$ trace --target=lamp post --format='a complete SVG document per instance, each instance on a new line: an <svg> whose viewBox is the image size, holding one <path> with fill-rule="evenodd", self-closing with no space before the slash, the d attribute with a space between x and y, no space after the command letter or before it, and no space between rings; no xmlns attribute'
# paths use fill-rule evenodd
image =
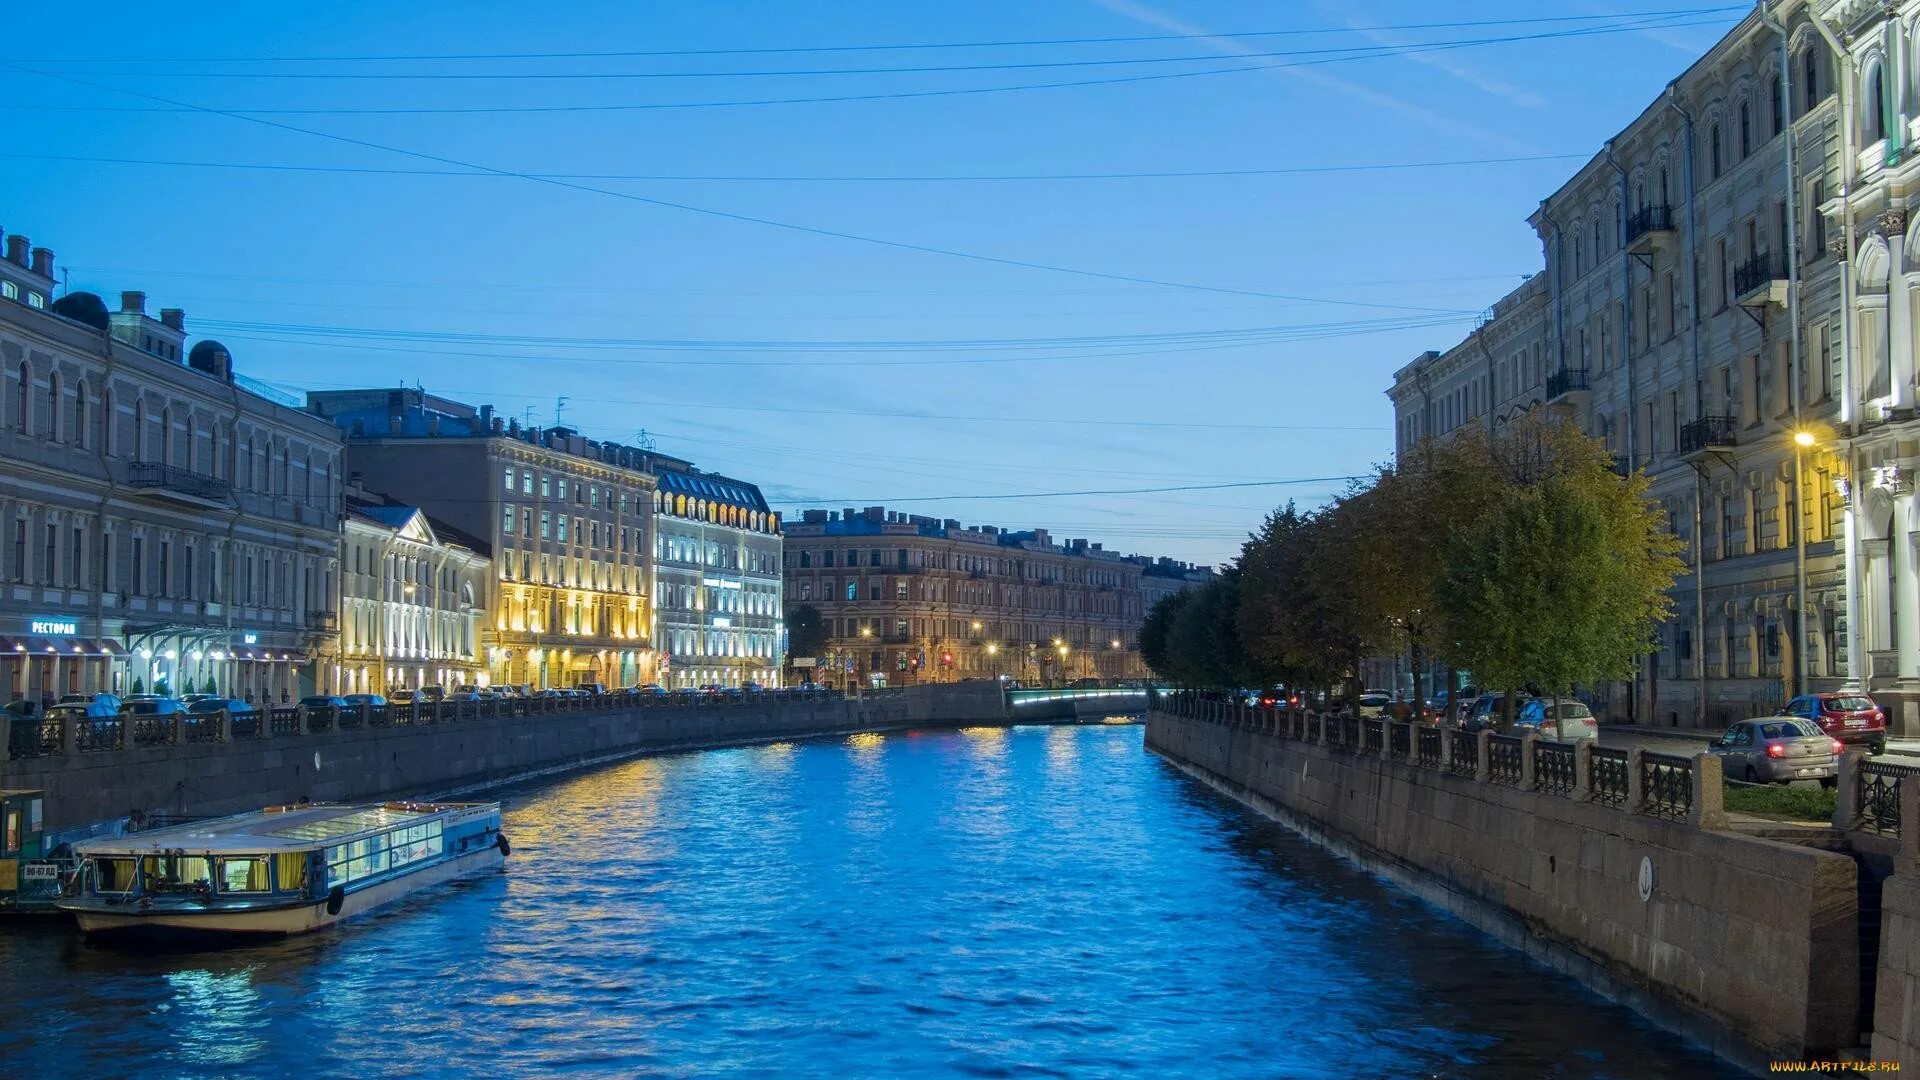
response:
<svg viewBox="0 0 1920 1080"><path fill-rule="evenodd" d="M1817 444L1815 436L1807 430L1798 430L1793 435L1795 454L1794 485L1795 569L1796 602L1794 651L1795 667L1795 697L1808 692L1807 627L1807 589L1803 483L1803 459L1805 450Z"/></svg>

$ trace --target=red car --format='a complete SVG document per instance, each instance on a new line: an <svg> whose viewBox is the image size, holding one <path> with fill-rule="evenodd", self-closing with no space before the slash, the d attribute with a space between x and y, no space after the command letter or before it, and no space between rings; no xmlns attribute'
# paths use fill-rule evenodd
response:
<svg viewBox="0 0 1920 1080"><path fill-rule="evenodd" d="M1884 753L1887 744L1886 713L1865 693L1843 691L1805 695L1795 698L1781 710L1782 714L1813 720L1827 734L1841 743L1868 746L1870 754L1877 755Z"/></svg>

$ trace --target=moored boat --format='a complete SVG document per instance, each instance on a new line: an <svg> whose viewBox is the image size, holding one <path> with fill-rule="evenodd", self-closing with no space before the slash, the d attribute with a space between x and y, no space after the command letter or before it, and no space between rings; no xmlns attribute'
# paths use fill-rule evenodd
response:
<svg viewBox="0 0 1920 1080"><path fill-rule="evenodd" d="M285 935L309 931L367 911L439 882L501 865L510 847L500 828L499 803L392 803L365 805L307 805L273 808L75 845L80 868L58 906L75 915L83 932L91 934L204 935Z"/></svg>

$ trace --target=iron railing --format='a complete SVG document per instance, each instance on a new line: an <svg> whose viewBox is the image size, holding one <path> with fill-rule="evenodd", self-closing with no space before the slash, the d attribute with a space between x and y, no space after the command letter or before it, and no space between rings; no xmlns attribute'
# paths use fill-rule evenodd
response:
<svg viewBox="0 0 1920 1080"><path fill-rule="evenodd" d="M1735 442L1736 417L1727 415L1704 415L1681 426L1679 434L1679 450L1682 454L1699 452L1714 448L1734 446Z"/></svg>
<svg viewBox="0 0 1920 1080"><path fill-rule="evenodd" d="M1899 780L1906 776L1920 776L1920 767L1892 765L1880 762L1861 761L1855 786L1854 815L1860 829L1888 836L1900 836L1900 801Z"/></svg>
<svg viewBox="0 0 1920 1080"><path fill-rule="evenodd" d="M1693 762L1684 756L1644 752L1641 761L1642 812L1655 816L1684 820L1692 806Z"/></svg>
<svg viewBox="0 0 1920 1080"><path fill-rule="evenodd" d="M1627 241L1629 245L1649 233L1660 231L1670 231L1674 229L1674 218L1672 206L1645 206L1636 211L1628 218L1626 227Z"/></svg>
<svg viewBox="0 0 1920 1080"><path fill-rule="evenodd" d="M1627 750L1595 746L1590 750L1589 763L1588 789L1594 802L1622 807L1626 805L1629 793L1629 758Z"/></svg>
<svg viewBox="0 0 1920 1080"><path fill-rule="evenodd" d="M1516 786L1520 784L1523 776L1523 756L1524 742L1522 738L1514 736L1495 734L1489 737L1489 778L1495 782Z"/></svg>
<svg viewBox="0 0 1920 1080"><path fill-rule="evenodd" d="M1442 759L1443 733L1438 727L1422 726L1417 731L1417 762L1421 767L1438 768Z"/></svg>
<svg viewBox="0 0 1920 1080"><path fill-rule="evenodd" d="M1404 760L1411 757L1413 726L1409 723L1393 723L1388 729L1390 742L1389 753L1392 758Z"/></svg>
<svg viewBox="0 0 1920 1080"><path fill-rule="evenodd" d="M224 501L230 498L230 489L226 481L210 475L175 466L152 462L133 462L128 467L127 483L131 488L164 489L207 500Z"/></svg>
<svg viewBox="0 0 1920 1080"><path fill-rule="evenodd" d="M1365 753L1378 755L1384 742L1385 722L1377 718L1367 718L1363 721L1361 750Z"/></svg>
<svg viewBox="0 0 1920 1080"><path fill-rule="evenodd" d="M1787 276L1780 262L1767 252L1760 252L1735 267L1732 276L1734 297L1743 297L1778 280L1784 280Z"/></svg>
<svg viewBox="0 0 1920 1080"><path fill-rule="evenodd" d="M1534 743L1534 776L1537 789L1556 794L1570 794L1575 790L1577 782L1576 769L1577 754L1574 744L1546 741Z"/></svg>
<svg viewBox="0 0 1920 1080"><path fill-rule="evenodd" d="M1478 767L1479 742L1477 733L1471 733L1459 730L1452 730L1447 734L1451 741L1451 753L1450 772L1470 777L1476 775Z"/></svg>
<svg viewBox="0 0 1920 1080"><path fill-rule="evenodd" d="M1574 391L1585 391L1589 389L1589 368L1562 368L1550 374L1546 381L1546 395L1549 401Z"/></svg>

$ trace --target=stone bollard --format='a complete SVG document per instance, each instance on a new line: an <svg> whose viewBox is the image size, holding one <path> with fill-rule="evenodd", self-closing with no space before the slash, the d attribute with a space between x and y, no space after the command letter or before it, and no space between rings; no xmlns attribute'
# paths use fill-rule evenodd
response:
<svg viewBox="0 0 1920 1080"><path fill-rule="evenodd" d="M1625 810L1630 813L1638 813L1645 804L1644 782L1643 778L1645 749L1637 746L1630 749L1628 753L1628 787Z"/></svg>
<svg viewBox="0 0 1920 1080"><path fill-rule="evenodd" d="M172 716L171 744L176 746L185 744L185 732L186 714L182 712L176 712Z"/></svg>
<svg viewBox="0 0 1920 1080"><path fill-rule="evenodd" d="M1699 829L1724 830L1729 823L1724 807L1724 789L1721 757L1703 752L1694 756L1691 777L1692 786L1688 822Z"/></svg>
<svg viewBox="0 0 1920 1080"><path fill-rule="evenodd" d="M1840 757L1837 764L1836 801L1832 822L1835 827L1844 831L1856 828L1858 824L1859 791L1862 778L1860 767L1865 761L1866 752L1863 748L1849 747Z"/></svg>
<svg viewBox="0 0 1920 1080"><path fill-rule="evenodd" d="M1438 768L1443 773L1452 771L1454 741L1451 730L1443 726L1440 729L1440 749Z"/></svg>
<svg viewBox="0 0 1920 1080"><path fill-rule="evenodd" d="M1523 790L1531 791L1537 789L1537 777L1535 747L1541 740L1537 731L1531 731L1522 736L1522 751L1520 781L1519 787Z"/></svg>
<svg viewBox="0 0 1920 1080"><path fill-rule="evenodd" d="M1590 783L1591 771L1591 753L1595 740L1582 739L1574 742L1574 785L1571 797L1574 801L1581 802L1591 801L1592 796Z"/></svg>
<svg viewBox="0 0 1920 1080"><path fill-rule="evenodd" d="M61 754L69 756L73 755L77 749L77 726L76 719L70 715L63 715L60 719L60 740Z"/></svg>
<svg viewBox="0 0 1920 1080"><path fill-rule="evenodd" d="M1910 872L1920 861L1920 777L1903 775L1897 778L1900 822L1899 853L1896 872Z"/></svg>
<svg viewBox="0 0 1920 1080"><path fill-rule="evenodd" d="M232 741L232 715L228 708L223 707L219 712L216 719L215 741L227 743ZM271 708L271 704L267 703L266 708Z"/></svg>
<svg viewBox="0 0 1920 1080"><path fill-rule="evenodd" d="M1379 749L1379 755L1383 761L1392 759L1393 730L1399 723L1389 718L1383 718L1381 733L1381 743Z"/></svg>
<svg viewBox="0 0 1920 1080"><path fill-rule="evenodd" d="M273 710L271 708L258 711L258 725L255 735L256 739L267 740L274 737ZM301 707L296 704L295 708L296 712Z"/></svg>
<svg viewBox="0 0 1920 1080"><path fill-rule="evenodd" d="M1490 748L1491 730L1481 730L1476 737L1476 764L1474 776L1476 782L1485 783L1490 782Z"/></svg>

